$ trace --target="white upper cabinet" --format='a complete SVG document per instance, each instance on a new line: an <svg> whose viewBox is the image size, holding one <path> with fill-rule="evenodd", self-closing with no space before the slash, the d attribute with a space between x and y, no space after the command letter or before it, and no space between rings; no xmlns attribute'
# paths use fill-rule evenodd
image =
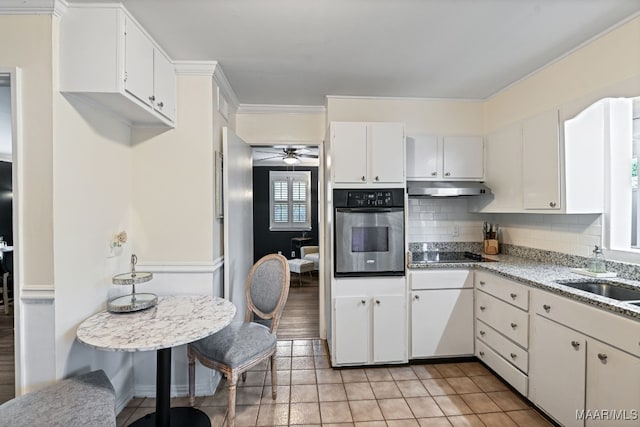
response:
<svg viewBox="0 0 640 427"><path fill-rule="evenodd" d="M331 166L333 180L335 184L378 186L404 186L405 169L404 164L405 153L404 134L404 124L398 123L336 122L332 122L330 126Z"/></svg>
<svg viewBox="0 0 640 427"><path fill-rule="evenodd" d="M484 177L484 142L482 136L449 136L441 137L434 135L418 135L407 137L407 180L463 180L482 181Z"/></svg>
<svg viewBox="0 0 640 427"><path fill-rule="evenodd" d="M597 103L573 117L561 121L562 111L555 108L497 130L487 136L487 159L486 184L492 191L492 198L476 199L475 211L496 212L564 213L571 214L603 212L604 183L605 112L603 103Z"/></svg>
<svg viewBox="0 0 640 427"><path fill-rule="evenodd" d="M561 209L560 194L560 167L558 110L554 109L522 121L522 127L523 195L524 209Z"/></svg>
<svg viewBox="0 0 640 427"><path fill-rule="evenodd" d="M79 94L92 99L134 125L152 126L157 125L174 127L176 113L175 72L173 64L157 45L120 4L95 4L87 7L71 6L61 19L60 54L60 91L64 93Z"/></svg>

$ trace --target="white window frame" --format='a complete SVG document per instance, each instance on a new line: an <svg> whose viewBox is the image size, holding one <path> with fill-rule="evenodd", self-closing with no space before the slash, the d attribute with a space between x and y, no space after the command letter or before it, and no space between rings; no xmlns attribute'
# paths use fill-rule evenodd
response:
<svg viewBox="0 0 640 427"><path fill-rule="evenodd" d="M311 231L311 171L269 171L269 192L270 190L269 201L270 222L269 231ZM279 181L286 181L288 182L287 189L288 193L286 201L288 214L287 216L288 220L286 223L282 222L274 222L275 200L274 182ZM307 215L304 222L293 222L293 215L294 205L297 204L293 199L293 182L304 182L306 189L304 202Z"/></svg>

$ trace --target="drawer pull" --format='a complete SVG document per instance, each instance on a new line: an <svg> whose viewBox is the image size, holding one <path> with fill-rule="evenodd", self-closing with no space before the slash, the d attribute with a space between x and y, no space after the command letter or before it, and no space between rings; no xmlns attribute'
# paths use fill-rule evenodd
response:
<svg viewBox="0 0 640 427"><path fill-rule="evenodd" d="M479 281L479 283L482 287L483 286L487 283L484 281Z"/></svg>
<svg viewBox="0 0 640 427"><path fill-rule="evenodd" d="M479 307L481 311L485 311L486 307L485 306L481 306Z"/></svg>
<svg viewBox="0 0 640 427"><path fill-rule="evenodd" d="M515 353L510 353L510 357L515 360L517 356Z"/></svg>
<svg viewBox="0 0 640 427"><path fill-rule="evenodd" d="M359 302L363 305L367 304L366 303L366 299L365 301L364 299Z"/></svg>
<svg viewBox="0 0 640 427"><path fill-rule="evenodd" d="M581 344L577 341L571 341L571 345L576 349L578 349L580 345Z"/></svg>
<svg viewBox="0 0 640 427"><path fill-rule="evenodd" d="M511 293L510 295L512 299L516 299L517 295L516 293Z"/></svg>
<svg viewBox="0 0 640 427"><path fill-rule="evenodd" d="M543 309L548 313L550 310L551 306L549 305L545 305L547 304L543 305Z"/></svg>
<svg viewBox="0 0 640 427"><path fill-rule="evenodd" d="M517 324L512 322L511 324L510 322L510 326L514 329L518 326Z"/></svg>
<svg viewBox="0 0 640 427"><path fill-rule="evenodd" d="M414 300L419 300L420 298L420 296L418 295L414 295Z"/></svg>
<svg viewBox="0 0 640 427"><path fill-rule="evenodd" d="M605 362L607 359L607 355L603 353L598 353L598 357L601 361Z"/></svg>
<svg viewBox="0 0 640 427"><path fill-rule="evenodd" d="M380 305L380 300L377 300L375 301L376 305Z"/></svg>
<svg viewBox="0 0 640 427"><path fill-rule="evenodd" d="M483 336L487 333L485 331L481 330L479 332L481 336Z"/></svg>
<svg viewBox="0 0 640 427"><path fill-rule="evenodd" d="M480 351L479 354L481 357L484 357L485 353L482 351Z"/></svg>

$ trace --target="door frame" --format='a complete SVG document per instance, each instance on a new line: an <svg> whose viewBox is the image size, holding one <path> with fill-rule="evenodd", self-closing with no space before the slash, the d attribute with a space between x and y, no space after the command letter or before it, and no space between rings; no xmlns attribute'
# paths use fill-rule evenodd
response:
<svg viewBox="0 0 640 427"><path fill-rule="evenodd" d="M13 269L14 331L14 373L15 395L18 396L19 391L23 390L24 369L22 358L23 351L22 344L26 341L23 336L21 303L22 279L24 266L22 252L23 231L22 220L24 211L21 197L23 180L21 175L23 170L22 163L22 93L21 86L22 80L20 67L6 67L0 66L0 75L8 75L10 82L11 113L12 149L12 182L13 204L12 208L13 224L13 261L14 265Z"/></svg>

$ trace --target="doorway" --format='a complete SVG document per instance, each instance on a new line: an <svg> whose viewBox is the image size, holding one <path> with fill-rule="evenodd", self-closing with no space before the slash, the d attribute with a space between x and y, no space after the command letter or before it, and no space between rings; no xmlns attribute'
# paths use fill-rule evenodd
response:
<svg viewBox="0 0 640 427"><path fill-rule="evenodd" d="M285 145L263 146L253 146L253 212L254 262L268 253L279 253L293 261L289 294L278 329L278 339L320 339L320 313L319 258L321 238L320 227L320 175L319 146L301 145Z"/></svg>
<svg viewBox="0 0 640 427"><path fill-rule="evenodd" d="M16 356L16 332L18 328L18 317L13 303L15 290L13 284L15 280L13 251L15 222L14 218L15 210L13 196L14 181L17 174L14 167L15 151L17 136L17 70L0 68L0 301L0 365L2 369L0 373L0 404L5 402L15 397L16 383L16 361L20 361Z"/></svg>

